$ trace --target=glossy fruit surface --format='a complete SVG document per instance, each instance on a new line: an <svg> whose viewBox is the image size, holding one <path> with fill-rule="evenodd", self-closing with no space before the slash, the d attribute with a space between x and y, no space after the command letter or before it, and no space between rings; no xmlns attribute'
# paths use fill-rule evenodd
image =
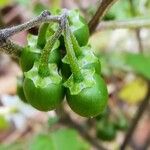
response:
<svg viewBox="0 0 150 150"><path fill-rule="evenodd" d="M95 84L92 85L92 87L82 89L80 93L73 95L70 92L70 90L67 91L67 96L66 94L67 101L72 110L78 114L84 117L91 117L96 116L104 111L105 108L107 103L108 97L107 89L106 85L104 81L99 75L95 74L94 75Z"/></svg>
<svg viewBox="0 0 150 150"><path fill-rule="evenodd" d="M37 46L37 36L29 35L28 38L28 45L25 47L24 48L21 55L20 60L20 65L23 71L23 72L27 72L28 71L32 68L35 61L38 60L39 60L41 53L41 48L40 50ZM57 41L49 55L49 62L51 63L55 63L59 65L61 58L60 54L60 50L58 48L60 43L58 42L60 41Z"/></svg>
<svg viewBox="0 0 150 150"><path fill-rule="evenodd" d="M102 121L98 122L97 129L97 135L99 139L100 137L100 139L105 141L109 141L113 140L116 136L116 130L113 124L114 123L109 122L104 119Z"/></svg>
<svg viewBox="0 0 150 150"><path fill-rule="evenodd" d="M24 72L25 72L31 69L32 68L35 61L36 60L39 58L41 51L38 47L37 49L37 45L36 47L38 37L33 35L29 35L27 39L28 41L28 42L27 46L25 46L21 54L20 60L19 62L21 67L23 71Z"/></svg>
<svg viewBox="0 0 150 150"><path fill-rule="evenodd" d="M69 25L71 30L75 36L80 46L84 46L88 43L89 35L89 30L87 22L84 18L85 17L82 17L79 11L80 10L68 10L67 13L68 13L68 17ZM57 27L55 24L49 26L49 30L50 30L48 34L49 35L53 34L54 31L56 31ZM63 12L62 11L58 9L53 12L54 15L59 15ZM60 40L61 44L60 44L61 46L64 45L64 40L61 36Z"/></svg>
<svg viewBox="0 0 150 150"><path fill-rule="evenodd" d="M54 64L49 65L49 69L51 70L52 77L51 75L44 78L38 75L38 65L35 64L31 70L26 73L25 74L25 78L23 87L27 100L32 106L41 111L47 111L55 109L62 101L64 96L64 89L62 85L62 78L58 75L56 69L55 71L56 65Z"/></svg>
<svg viewBox="0 0 150 150"><path fill-rule="evenodd" d="M36 51L35 49L32 49L28 47L27 47L23 49L20 59L20 65L23 71L24 72L25 72L31 69L32 68L35 61L36 59L37 61L40 55L40 51Z"/></svg>
<svg viewBox="0 0 150 150"><path fill-rule="evenodd" d="M88 25L86 21L80 14L78 10L70 10L68 14L69 14L69 17L68 18L71 30L75 36L80 46L83 46L87 44L89 37L89 32Z"/></svg>
<svg viewBox="0 0 150 150"><path fill-rule="evenodd" d="M20 100L24 102L24 103L28 103L25 96L23 89L23 78L18 78L17 81L17 95L19 96Z"/></svg>

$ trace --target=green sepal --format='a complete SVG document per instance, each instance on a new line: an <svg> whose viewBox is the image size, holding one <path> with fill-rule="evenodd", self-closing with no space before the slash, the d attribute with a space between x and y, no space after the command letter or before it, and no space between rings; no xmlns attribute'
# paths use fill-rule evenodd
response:
<svg viewBox="0 0 150 150"><path fill-rule="evenodd" d="M68 11L68 14L69 18L68 16L69 24L73 24L73 26L70 26L70 27L73 32L78 28L83 27L81 26L85 26L85 24L80 21L80 13L78 9L76 9Z"/></svg>
<svg viewBox="0 0 150 150"><path fill-rule="evenodd" d="M69 61L67 55L66 55L62 58L62 62L65 64L69 64Z"/></svg>
<svg viewBox="0 0 150 150"><path fill-rule="evenodd" d="M25 72L25 78L28 78L32 80L36 87L43 87L43 88L47 86L49 85L47 84L57 84L61 83L62 79L62 78L58 73L58 69L56 64L52 63L51 63L48 65L50 73L50 75L46 77L44 77L44 78L39 75L38 73L39 63L37 62L35 62L33 67L32 68L32 69L27 72Z"/></svg>
<svg viewBox="0 0 150 150"><path fill-rule="evenodd" d="M86 67L86 65L91 64L96 62L100 62L100 59L97 57L95 55L91 49L91 47L89 46L83 46L85 47L80 47L82 52L82 54L83 55L79 56L78 61L79 66L82 68ZM62 60L63 63L68 64L69 64L69 61L67 55L65 55Z"/></svg>
<svg viewBox="0 0 150 150"><path fill-rule="evenodd" d="M82 91L82 90L86 88L94 86L92 85L95 84L95 80L94 80L93 76L95 72L95 70L93 69L82 69L81 71L84 78L83 81L79 82L77 82L74 80L73 73L69 78L63 85L68 88L69 88L71 95L76 95Z"/></svg>
<svg viewBox="0 0 150 150"><path fill-rule="evenodd" d="M30 34L27 36L27 39L28 45L26 46L31 48L31 51L37 52L36 51L40 53L41 51L37 46L37 44L38 36L37 36ZM60 45L60 43L58 39L57 41L54 45L52 50L57 49ZM46 41L47 39L47 43L48 41L50 37L51 36L47 36Z"/></svg>
<svg viewBox="0 0 150 150"><path fill-rule="evenodd" d="M36 43L37 43L38 36L30 34L28 34L27 39L28 45L32 47L36 47Z"/></svg>
<svg viewBox="0 0 150 150"><path fill-rule="evenodd" d="M83 46L85 47L81 47L81 50L83 55L78 58L79 67L80 65L83 69L86 65L97 62L99 61L100 63L100 59L97 57L95 55L91 49L91 47L87 46Z"/></svg>

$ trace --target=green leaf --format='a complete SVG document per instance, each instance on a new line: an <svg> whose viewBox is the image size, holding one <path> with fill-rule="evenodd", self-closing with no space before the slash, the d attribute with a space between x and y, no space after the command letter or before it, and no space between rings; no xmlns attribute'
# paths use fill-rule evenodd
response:
<svg viewBox="0 0 150 150"><path fill-rule="evenodd" d="M7 130L9 127L9 123L5 118L4 116L0 115L0 131L3 130Z"/></svg>
<svg viewBox="0 0 150 150"><path fill-rule="evenodd" d="M56 132L52 133L52 139L55 144L55 150L82 150L80 149L85 150L89 150L89 146L86 142L81 139L75 130L71 129L61 129Z"/></svg>
<svg viewBox="0 0 150 150"><path fill-rule="evenodd" d="M126 64L130 66L132 70L133 70L137 73L147 78L148 79L150 79L150 55L146 55L146 56L142 54L126 53L125 58L125 60Z"/></svg>
<svg viewBox="0 0 150 150"><path fill-rule="evenodd" d="M81 139L76 131L72 129L61 129L51 133L50 135L46 134L41 134L36 136L32 142L31 142L29 146L29 150L90 150L90 145Z"/></svg>
<svg viewBox="0 0 150 150"><path fill-rule="evenodd" d="M132 17L130 6L130 5L129 1L123 0L121 1L119 1L114 4L108 12L107 15L110 16L110 15L114 17L112 18L121 19L127 19Z"/></svg>
<svg viewBox="0 0 150 150"><path fill-rule="evenodd" d="M50 136L42 134L41 134L37 136L36 136L30 144L29 146L29 150L55 150L53 143L53 142Z"/></svg>
<svg viewBox="0 0 150 150"><path fill-rule="evenodd" d="M33 9L34 14L37 15L38 15L43 11L49 8L47 8L47 7L42 4L43 3L37 2L39 3L36 3Z"/></svg>

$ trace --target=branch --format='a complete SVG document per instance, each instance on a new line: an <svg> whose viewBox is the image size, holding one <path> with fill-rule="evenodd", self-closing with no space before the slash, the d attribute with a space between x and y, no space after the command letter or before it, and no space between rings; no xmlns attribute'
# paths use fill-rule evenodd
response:
<svg viewBox="0 0 150 150"><path fill-rule="evenodd" d="M44 11L43 11L40 15L33 19L27 22L20 25L4 29L0 30L0 51L1 51L13 56L14 57L19 58L20 55L22 50L22 49L23 48L18 45L14 43L7 39L9 38L9 37L22 31L27 30L44 22L56 22L61 23L61 21L62 21L64 17L65 11L64 12L62 15L58 16L51 16L50 12L46 10Z"/></svg>
<svg viewBox="0 0 150 150"><path fill-rule="evenodd" d="M126 147L131 140L133 134L137 126L140 119L144 113L144 110L145 112L147 106L148 106L150 98L150 81L148 81L148 90L147 94L145 98L141 103L136 113L134 119L133 117L132 123L128 131L122 144L120 149L123 150L127 149L126 148Z"/></svg>
<svg viewBox="0 0 150 150"><path fill-rule="evenodd" d="M145 28L150 28L150 19L131 19L133 20L120 21L122 20L118 21L103 21L97 26L96 31L111 29L115 29L126 28L130 29Z"/></svg>
<svg viewBox="0 0 150 150"><path fill-rule="evenodd" d="M19 58L21 54L22 48L22 47L14 43L9 40L7 40L1 44L0 47L0 52L3 52L7 54L12 56L14 58Z"/></svg>
<svg viewBox="0 0 150 150"><path fill-rule="evenodd" d="M45 10L46 11L43 11L40 15L33 19L23 24L9 28L0 30L0 38L6 39L11 36L25 30L27 30L40 24L44 22L60 22L60 19L62 19L58 16L51 16L49 11Z"/></svg>
<svg viewBox="0 0 150 150"><path fill-rule="evenodd" d="M104 15L105 15L108 10L117 0L100 0L100 4L98 9L97 10L95 14L89 23L89 28L91 35L93 33L96 28L98 24L102 19Z"/></svg>

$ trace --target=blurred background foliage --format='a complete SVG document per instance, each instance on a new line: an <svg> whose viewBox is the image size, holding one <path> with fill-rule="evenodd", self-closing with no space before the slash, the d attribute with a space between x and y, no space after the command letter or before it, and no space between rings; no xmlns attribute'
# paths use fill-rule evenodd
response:
<svg viewBox="0 0 150 150"><path fill-rule="evenodd" d="M107 112L96 118L90 119L81 118L75 114L64 104L67 112L75 122L81 124L82 128L96 139L98 139L108 149L118 149L122 141L139 104L145 97L148 91L148 80L150 80L150 30L148 29L142 28L133 30L129 29L104 30L95 32L91 37L89 41L95 53L100 57L102 68L102 74L107 82L109 93L109 102ZM92 148L92 146L84 137L77 128L73 129L73 125L68 127L60 122L60 118L61 114L52 112L46 114L37 111L19 101L19 99L16 95L16 75L21 74L17 65L8 57L2 54L0 62L0 84L4 86L0 86L0 141L1 143L0 150L22 150L26 149L33 150L50 150L87 150ZM46 9L51 10L59 8L66 8L71 9L76 8L80 9L81 14L89 21L91 19L95 12L99 3L98 0L89 1L85 0L33 0L0 0L0 27L6 27L22 23L36 16ZM143 19L150 19L150 0L118 0L111 8L104 17L103 21L131 20L136 18ZM133 139L131 146L131 149L141 148L145 143L147 137L149 137L150 131L149 124L150 122L149 111L142 119ZM26 45L26 37L28 32L35 34L37 34L37 28L32 29L12 37L13 40L22 45ZM9 85L5 84L7 81Z"/></svg>

